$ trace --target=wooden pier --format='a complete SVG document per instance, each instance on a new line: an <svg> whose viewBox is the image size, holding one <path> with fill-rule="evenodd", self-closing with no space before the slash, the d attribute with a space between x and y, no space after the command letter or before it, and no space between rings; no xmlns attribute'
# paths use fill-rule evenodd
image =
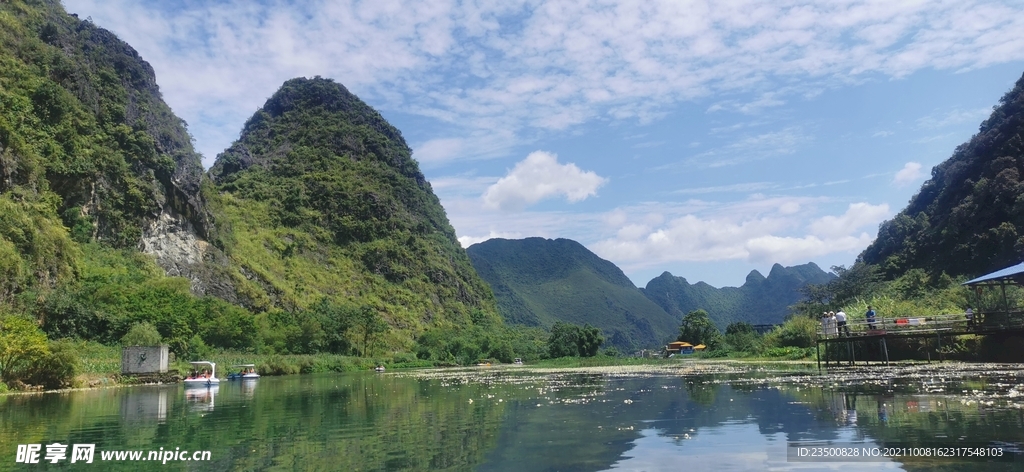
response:
<svg viewBox="0 0 1024 472"><path fill-rule="evenodd" d="M819 372L824 361L825 368L856 365L857 360L855 356L858 346L863 346L863 350L868 350L877 345L880 359L875 361L888 366L890 360L887 341L893 339L924 338L933 338L937 340L935 352L938 360L943 360L942 344L945 337L947 344L954 337L965 335L1024 335L1024 312L990 312L986 313L974 313L971 320L963 313L921 317L895 318L878 318L872 327L865 321L853 321L847 323L848 333L841 327L823 324L819 326L816 342ZM832 354L836 349L829 346L845 346L845 359L840 359ZM822 346L824 346L824 356L822 356ZM865 365L869 361L864 359Z"/></svg>

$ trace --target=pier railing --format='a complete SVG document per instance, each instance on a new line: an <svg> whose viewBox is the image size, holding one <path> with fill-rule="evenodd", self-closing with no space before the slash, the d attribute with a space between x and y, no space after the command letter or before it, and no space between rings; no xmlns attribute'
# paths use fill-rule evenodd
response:
<svg viewBox="0 0 1024 472"><path fill-rule="evenodd" d="M894 318L877 317L874 323L869 323L865 320L847 321L848 331L833 323L819 325L817 332L819 340L825 340L846 337L900 335L910 336L932 334L992 334L1004 331L1024 330L1024 312L990 312L973 314L973 319L968 319L965 313L914 317Z"/></svg>

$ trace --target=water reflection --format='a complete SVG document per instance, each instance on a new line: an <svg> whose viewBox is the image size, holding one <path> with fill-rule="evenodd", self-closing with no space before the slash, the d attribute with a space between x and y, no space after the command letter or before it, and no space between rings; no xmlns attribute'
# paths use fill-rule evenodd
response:
<svg viewBox="0 0 1024 472"><path fill-rule="evenodd" d="M186 400L190 409L196 411L210 412L214 410L215 404L215 398L219 390L219 384L205 387L192 387L184 389Z"/></svg>
<svg viewBox="0 0 1024 472"><path fill-rule="evenodd" d="M96 443L99 450L176 448L213 451L213 470L579 470L674 470L695 464L718 470L793 470L833 468L870 471L880 467L925 470L941 465L947 470L1023 470L1024 462L995 464L909 460L853 464L787 462L786 445L794 441L875 446L929 444L939 441L1024 443L1024 412L1012 402L1010 383L1002 380L997 388L971 384L970 389L1000 389L1003 400L975 401L961 394L933 393L888 381L864 385L756 378L733 375L645 375L618 377L594 374L457 371L415 375L376 374L293 376L194 389L142 387L41 395L0 397L0 443ZM0 448L0 464L14 464L14 448ZM962 391L964 386L943 380L943 392ZM171 471L190 468L168 464Z"/></svg>
<svg viewBox="0 0 1024 472"><path fill-rule="evenodd" d="M258 381L257 379L241 379L240 383L240 387L244 397L250 399L254 397L255 392Z"/></svg>
<svg viewBox="0 0 1024 472"><path fill-rule="evenodd" d="M130 395L124 395L120 396L121 418L126 422L149 422L164 423L167 417L169 388L165 387L141 387Z"/></svg>

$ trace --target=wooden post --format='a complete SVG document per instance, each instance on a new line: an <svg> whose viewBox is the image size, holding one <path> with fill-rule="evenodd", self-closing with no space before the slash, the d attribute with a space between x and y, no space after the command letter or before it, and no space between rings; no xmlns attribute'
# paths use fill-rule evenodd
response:
<svg viewBox="0 0 1024 472"><path fill-rule="evenodd" d="M829 367L829 353L828 344L827 340L824 340L823 343L825 365L826 371Z"/></svg>
<svg viewBox="0 0 1024 472"><path fill-rule="evenodd" d="M820 345L820 341L816 339L816 351L817 357L816 355L819 374L821 374L821 358Z"/></svg>
<svg viewBox="0 0 1024 472"><path fill-rule="evenodd" d="M944 361L944 356L942 352L941 343L941 334L938 332L936 333L937 337L937 353L939 357L940 362Z"/></svg>

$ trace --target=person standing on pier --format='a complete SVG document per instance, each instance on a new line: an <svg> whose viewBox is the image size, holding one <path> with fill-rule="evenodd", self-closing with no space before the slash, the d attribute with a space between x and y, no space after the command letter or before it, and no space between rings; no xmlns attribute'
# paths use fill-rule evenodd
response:
<svg viewBox="0 0 1024 472"><path fill-rule="evenodd" d="M965 317L967 321L967 330L973 330L974 326L974 314L972 308L968 307L965 312Z"/></svg>
<svg viewBox="0 0 1024 472"><path fill-rule="evenodd" d="M871 305L867 307L868 311L866 313L866 318L868 325L869 330L876 330L875 322L876 320L876 314Z"/></svg>
<svg viewBox="0 0 1024 472"><path fill-rule="evenodd" d="M841 336L845 334L846 338L850 336L850 331L847 325L846 316L845 312L841 309L835 314L835 318L837 323L837 330Z"/></svg>

